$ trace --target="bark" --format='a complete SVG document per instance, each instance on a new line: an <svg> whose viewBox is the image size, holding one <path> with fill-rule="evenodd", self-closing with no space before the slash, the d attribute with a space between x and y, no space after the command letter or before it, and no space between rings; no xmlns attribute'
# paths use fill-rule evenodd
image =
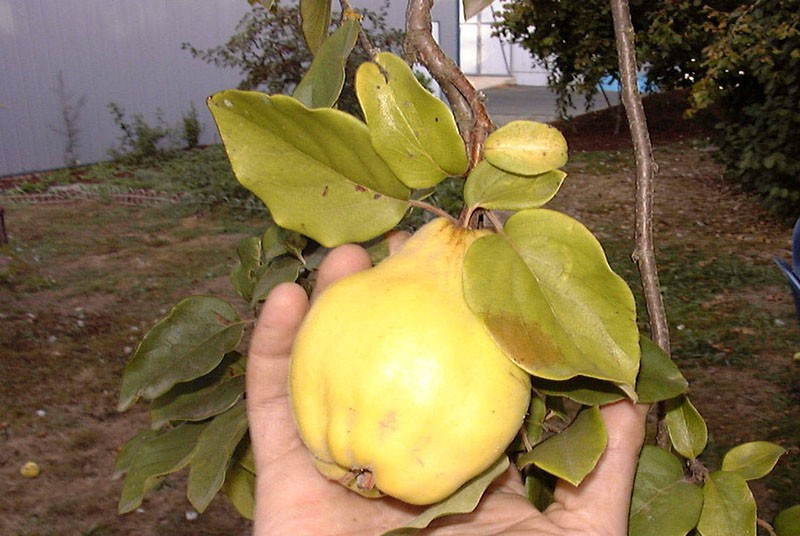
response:
<svg viewBox="0 0 800 536"><path fill-rule="evenodd" d="M641 97L638 91L637 76L637 67L634 43L634 31L631 20L628 0L610 0L614 24L619 59L622 96L634 147L636 168L635 221L635 249L633 256L640 273L652 338L665 352L670 353L669 331L660 286L655 252L652 226L653 218L654 179L657 167L652 154L652 147Z"/></svg>
<svg viewBox="0 0 800 536"><path fill-rule="evenodd" d="M466 143L471 169L479 162L482 156L484 141L494 126L486 110L483 96L473 86L454 61L446 55L433 38L431 16L432 0L409 0L406 15L406 30L405 51L411 61L418 61L426 67L442 89L452 108L461 134Z"/></svg>

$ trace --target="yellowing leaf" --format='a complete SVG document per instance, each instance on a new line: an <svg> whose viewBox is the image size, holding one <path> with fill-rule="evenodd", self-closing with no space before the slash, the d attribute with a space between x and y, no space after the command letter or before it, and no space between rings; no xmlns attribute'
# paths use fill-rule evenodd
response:
<svg viewBox="0 0 800 536"><path fill-rule="evenodd" d="M403 59L389 53L380 53L370 62L365 62L359 67L356 77L357 95L369 127L372 145L403 183L412 188L431 188L448 176L458 176L466 171L468 164L465 146L456 126L454 117L447 106L423 87Z"/></svg>
<svg viewBox="0 0 800 536"><path fill-rule="evenodd" d="M756 536L756 504L752 494L745 481L742 477L735 473L721 471L710 474L706 480L703 489L704 502L697 529L701 536Z"/></svg>
<svg viewBox="0 0 800 536"><path fill-rule="evenodd" d="M533 376L551 380L566 380L580 375L616 383L628 396L635 396L633 389L639 365L640 350L633 295L623 280L610 269L600 245L587 229L570 217L550 210L533 209L517 213L506 222L505 235L491 235L478 239L467 252L464 268L465 297L469 306L485 323L495 340L508 356Z"/></svg>
<svg viewBox="0 0 800 536"><path fill-rule="evenodd" d="M508 172L523 175L536 175L560 168L567 163L567 144L563 135L554 127L541 123L520 120L510 122L492 133L487 137L484 147L485 158L493 165Z"/></svg>
<svg viewBox="0 0 800 536"><path fill-rule="evenodd" d="M471 171L464 185L464 200L469 207L480 207L492 210L511 210L515 211L541 207L553 198L563 183L566 173L558 170L553 170L537 175L520 175L506 172L490 164L487 160L483 160Z"/></svg>
<svg viewBox="0 0 800 536"><path fill-rule="evenodd" d="M278 95L272 97L256 92L230 90L217 93L209 99L209 106L216 121L237 179L266 203L276 224L311 237L329 248L347 242L363 242L391 229L403 216L408 207L409 189L401 183L372 147L366 125L352 116L340 111L326 108L309 110L293 98Z"/></svg>
<svg viewBox="0 0 800 536"><path fill-rule="evenodd" d="M520 457L517 464L520 469L530 465L535 465L541 469L576 486L592 471L605 450L607 442L606 430L598 408L590 407L580 413L572 424L562 432L552 436Z"/></svg>
<svg viewBox="0 0 800 536"><path fill-rule="evenodd" d="M699 487L685 480L681 461L674 455L660 448L650 445L645 445L641 453L636 473L629 517L629 536L684 536L695 527L698 521L703 502L703 493Z"/></svg>
<svg viewBox="0 0 800 536"><path fill-rule="evenodd" d="M686 458L693 459L700 455L706 446L708 437L707 428L705 421L686 396L681 396L666 402L667 411L665 418L670 439L676 451Z"/></svg>
<svg viewBox="0 0 800 536"><path fill-rule="evenodd" d="M332 107L338 99L345 81L345 68L347 60L356 42L360 29L359 21L353 20L346 20L334 33L327 37L318 50L308 70L293 92L293 96L309 108Z"/></svg>
<svg viewBox="0 0 800 536"><path fill-rule="evenodd" d="M723 456L722 471L734 472L746 480L752 480L764 477L774 468L779 459L786 451L783 447L773 443L762 441L755 441L742 444L732 448Z"/></svg>

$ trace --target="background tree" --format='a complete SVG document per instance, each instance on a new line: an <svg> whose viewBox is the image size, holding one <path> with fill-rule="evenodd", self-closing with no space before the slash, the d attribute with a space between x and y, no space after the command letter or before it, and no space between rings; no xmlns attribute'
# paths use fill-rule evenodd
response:
<svg viewBox="0 0 800 536"><path fill-rule="evenodd" d="M237 26L236 33L224 44L210 49L199 49L188 43L183 43L182 48L189 51L193 56L216 66L237 69L244 77L237 88L247 90L259 90L271 94L291 94L310 66L313 56L305 42L299 4L275 2L269 9L259 2L253 2L251 11L243 16ZM369 40L377 49L399 53L402 49L404 34L401 30L388 27L386 22L387 2L377 11L359 8L359 13L363 16L362 27ZM368 54L360 47L356 47L347 62L345 86L338 102L338 107L356 115L360 113L353 86L356 67L368 59ZM335 22L340 18L335 12L332 17Z"/></svg>
<svg viewBox="0 0 800 536"><path fill-rule="evenodd" d="M800 139L797 135L800 123L800 0L760 0L741 6L730 12L711 10L705 28L713 38L713 43L705 49L704 75L692 89L692 99L696 110L716 105L721 112L717 138L718 156L725 166L728 178L765 199L768 206L790 217L797 217L800 200Z"/></svg>
<svg viewBox="0 0 800 536"><path fill-rule="evenodd" d="M553 0L513 0L506 4L497 30L499 34L518 43L543 62L550 73L548 83L557 94L559 108L562 114L573 104L573 95L582 95L589 105L598 92L600 82L604 80L619 81L619 71L610 6L606 0L565 1ZM637 34L637 54L640 70L651 88L671 89L688 87L703 75L702 51L714 37L706 31L704 25L709 17L705 6L710 4L717 9L734 8L740 3L729 0L704 1L700 0L675 0L656 2L641 0L631 0L630 5L631 18Z"/></svg>
<svg viewBox="0 0 800 536"><path fill-rule="evenodd" d="M800 125L800 93L797 89L800 57L800 2L796 0L663 0L659 2L632 0L630 4L632 21L637 33L638 70L652 90L691 88L694 111L708 108L719 112L715 141L720 161L725 165L727 177L765 199L767 205L779 213L795 217L800 201L800 146L795 133ZM534 56L541 59L549 71L549 85L556 92L561 113L573 106L573 95L582 95L590 105L604 79L620 80L609 5L605 0L512 0L506 6L497 30L499 34L519 43Z"/></svg>

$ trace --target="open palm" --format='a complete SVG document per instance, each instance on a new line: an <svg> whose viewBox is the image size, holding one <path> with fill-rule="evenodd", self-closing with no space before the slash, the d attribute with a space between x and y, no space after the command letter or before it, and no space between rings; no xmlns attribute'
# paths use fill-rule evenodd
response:
<svg viewBox="0 0 800 536"><path fill-rule="evenodd" d="M257 472L255 523L255 535L375 535L402 526L418 515L423 510L391 499L366 499L323 477L314 468L310 455L297 434L288 397L289 356L295 335L309 306L305 291L296 284L285 284L275 288L264 305L252 338L248 359L247 394L248 416ZM537 511L526 498L519 474L512 467L491 486L474 512L438 520L421 534L452 535L534 534L539 535L626 535L629 503L638 454L643 442L646 407L620 402L600 409L608 431L608 447L596 468L578 488L561 481L557 485L554 503L544 512ZM371 267L369 257L361 247L349 245L338 248L329 254L319 271L316 293L344 275Z"/></svg>

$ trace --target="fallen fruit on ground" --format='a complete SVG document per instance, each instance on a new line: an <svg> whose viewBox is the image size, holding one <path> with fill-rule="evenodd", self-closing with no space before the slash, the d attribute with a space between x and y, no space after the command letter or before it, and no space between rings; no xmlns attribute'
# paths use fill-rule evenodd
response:
<svg viewBox="0 0 800 536"><path fill-rule="evenodd" d="M431 504L446 498L462 485L485 470L502 455L522 425L530 397L530 377L502 353L481 321L465 305L462 286L463 258L471 243L491 231L462 229L444 218L429 222L404 244L398 253L371 269L351 275L329 286L314 303L299 332L293 351L290 378L292 404L299 431L321 473L366 496L388 495L412 504Z"/></svg>
<svg viewBox="0 0 800 536"><path fill-rule="evenodd" d="M37 478L40 474L40 467L37 463L32 461L27 461L20 469L20 473L23 477L28 478Z"/></svg>

